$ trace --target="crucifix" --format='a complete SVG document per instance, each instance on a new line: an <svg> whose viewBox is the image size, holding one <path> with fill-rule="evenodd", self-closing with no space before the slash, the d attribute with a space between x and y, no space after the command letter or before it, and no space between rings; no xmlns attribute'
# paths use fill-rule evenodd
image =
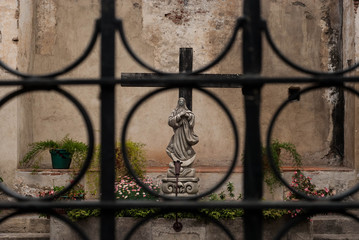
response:
<svg viewBox="0 0 359 240"><path fill-rule="evenodd" d="M179 71L180 73L187 72L192 72L193 64L193 49L191 48L180 48L179 57ZM179 91L179 98L183 97L186 101L188 109L192 111L192 89L190 88L180 88Z"/></svg>
<svg viewBox="0 0 359 240"><path fill-rule="evenodd" d="M169 125L173 127L174 133L166 149L167 154L172 160L169 165L166 178L162 179L162 185L161 189L164 194L176 196L190 196L198 193L199 188L198 183L199 179L196 175L195 169L191 167L197 155L192 147L198 142L198 136L193 132L195 114L192 111L192 86L179 87L179 98L177 107L172 112L168 121ZM240 74L197 74L192 76L201 81L200 87L241 87L234 81L240 77ZM121 76L121 86L155 87L164 86L155 79L160 76L155 73L123 73ZM179 73L186 73L192 72L193 64L193 48L180 48L179 55ZM222 82L218 85L218 79L231 80Z"/></svg>

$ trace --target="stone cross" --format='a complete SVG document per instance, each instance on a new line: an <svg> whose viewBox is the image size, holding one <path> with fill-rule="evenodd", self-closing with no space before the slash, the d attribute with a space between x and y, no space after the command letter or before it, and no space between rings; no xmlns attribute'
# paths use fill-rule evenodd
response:
<svg viewBox="0 0 359 240"><path fill-rule="evenodd" d="M198 183L199 179L195 175L195 169L191 167L196 155L191 146L190 151L190 158L180 158L171 152L171 146L172 138L166 150L167 153L172 160L170 163L166 178L162 179L162 191L164 194L173 195L185 196L197 194L199 189ZM242 86L238 84L235 81L241 78L241 74L199 74L195 76L200 82L199 87L230 88L239 88ZM162 85L155 81L151 81L151 79L155 79L159 76L153 73L121 73L121 86L126 87L126 86L137 87L159 87ZM191 72L193 64L193 48L180 48L179 55L179 72ZM179 100L183 98L187 109L192 113L187 113L187 115L192 115L194 120L194 115L192 112L192 88L183 88L185 87L179 89ZM224 80L220 85L216 83L212 83L211 79L216 80L219 78ZM194 155L191 154L193 150Z"/></svg>
<svg viewBox="0 0 359 240"><path fill-rule="evenodd" d="M191 48L180 48L179 59L179 71L180 73L187 72L192 72L193 66L193 49ZM179 97L183 97L186 101L188 109L192 111L192 89L190 88L180 88L179 91Z"/></svg>

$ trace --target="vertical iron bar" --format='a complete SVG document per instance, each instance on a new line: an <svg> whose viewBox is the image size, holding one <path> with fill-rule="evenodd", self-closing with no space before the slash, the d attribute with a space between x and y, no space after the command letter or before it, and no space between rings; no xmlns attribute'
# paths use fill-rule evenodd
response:
<svg viewBox="0 0 359 240"><path fill-rule="evenodd" d="M115 0L101 0L101 29L102 33L101 44L101 75L103 83L101 86L101 201L114 201L114 181L115 177L114 168L114 155L115 139L114 135L115 123L114 119L115 119L114 111L115 107L115 85L112 79L114 78L115 74L115 30L114 26L115 12ZM115 240L115 215L113 210L101 210L101 239L111 240Z"/></svg>
<svg viewBox="0 0 359 240"><path fill-rule="evenodd" d="M260 104L261 86L243 86L243 92L245 100L246 122L245 150L244 163L244 199L249 201L262 199L262 184L263 178L261 149L259 116L260 114ZM244 9L244 16L246 20L246 23L243 30L243 70L244 74L259 74L261 70L261 51L260 8L260 0L245 0L243 5ZM262 240L262 212L260 208L256 210L246 210L244 214L244 238L254 240Z"/></svg>
<svg viewBox="0 0 359 240"><path fill-rule="evenodd" d="M191 48L180 48L179 55L179 72L191 72L193 69L193 49ZM192 110L192 88L180 88L179 93L179 97L183 97L185 98L188 109Z"/></svg>

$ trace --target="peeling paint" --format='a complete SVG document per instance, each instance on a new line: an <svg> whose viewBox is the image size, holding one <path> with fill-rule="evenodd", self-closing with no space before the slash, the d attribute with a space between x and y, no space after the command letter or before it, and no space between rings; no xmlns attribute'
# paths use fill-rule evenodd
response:
<svg viewBox="0 0 359 240"><path fill-rule="evenodd" d="M332 87L330 88L324 92L323 97L327 102L333 105L336 105L338 102L338 98L339 94L336 88L334 87Z"/></svg>
<svg viewBox="0 0 359 240"><path fill-rule="evenodd" d="M188 47L193 48L195 56L194 61L194 69L206 64L222 50L229 38L237 16L238 2L234 0L226 0L226 5L218 1L210 1L206 2L198 0L190 1L173 0L169 1L155 0L151 1L143 1L142 4L143 29L142 33L144 38L151 46L154 46L154 57L155 66L165 71L178 72L178 54L179 48Z"/></svg>

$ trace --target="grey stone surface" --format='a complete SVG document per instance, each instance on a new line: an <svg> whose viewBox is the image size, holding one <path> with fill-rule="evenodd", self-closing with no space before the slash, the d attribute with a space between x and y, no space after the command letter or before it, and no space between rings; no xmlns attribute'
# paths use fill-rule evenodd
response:
<svg viewBox="0 0 359 240"><path fill-rule="evenodd" d="M80 239L79 235L63 222L55 218L51 217L50 220L50 239L53 240L63 240L76 239ZM82 220L75 223L73 224L77 224L85 233L91 240L98 240L101 238L99 237L100 231L100 219L98 218L88 218L83 220Z"/></svg>
<svg viewBox="0 0 359 240"><path fill-rule="evenodd" d="M0 233L49 233L50 229L50 226L49 219L43 218L39 218L39 214L32 214L30 215L26 215L18 216L11 218L0 224Z"/></svg>
<svg viewBox="0 0 359 240"><path fill-rule="evenodd" d="M195 219L179 219L183 226L183 229L179 232L177 232L173 229L174 219L166 219L160 218L158 219L153 219L138 228L135 233L131 238L131 240L183 240L193 240L197 239L202 240L222 240L230 239L224 231L218 226L210 221L206 221ZM61 222L51 219L51 240L76 239L77 235ZM89 219L78 221L77 223L86 233L91 240L95 240L99 239L99 218L89 218ZM119 218L116 222L116 239L123 239L126 235L139 220L134 218ZM243 222L241 218L233 220L225 220L221 221L229 230L236 240L243 240ZM272 239L280 228L285 222L285 218L278 221L264 221L264 228L263 239ZM303 236L310 236L295 231L303 230L308 228L295 228L293 233L285 236L284 240L301 240L302 238L298 237L297 233L299 233ZM306 222L304 225L308 225Z"/></svg>
<svg viewBox="0 0 359 240"><path fill-rule="evenodd" d="M237 219L233 220L223 220L221 221L228 229L236 240L240 240L244 239L243 236L243 223L242 219ZM225 240L230 239L229 237L222 228L211 222L205 222L205 224L208 224L206 234L206 239L211 240L221 239Z"/></svg>
<svg viewBox="0 0 359 240"><path fill-rule="evenodd" d="M312 240L357 240L359 239L359 235L357 234L314 234Z"/></svg>
<svg viewBox="0 0 359 240"><path fill-rule="evenodd" d="M188 219L179 219L183 226L182 232L175 232L173 228L174 219L167 219L159 218L151 220L137 229L131 240L183 240L201 239L210 240L223 240L230 239L224 231L220 227L208 220ZM349 219L341 216L327 215L329 216L322 216L314 217L311 222L307 221L291 228L281 240L330 240L334 239L343 240L345 239L350 240L359 239L359 233L354 232L355 225L354 221L350 222L344 219ZM51 240L73 239L77 239L77 235L61 222L51 219ZM284 225L288 222L289 218L284 217L277 220L265 220L263 223L263 240L273 239ZM99 239L99 218L89 218L89 219L78 221L77 224L84 230L91 240L95 240ZM119 218L116 222L116 239L123 239L126 235L139 220L134 218ZM230 231L236 240L244 240L244 235L243 220L240 218L232 220L220 220ZM330 231L326 231L333 226L332 218L337 218L337 223L342 224L342 228L334 227L339 232Z"/></svg>
<svg viewBox="0 0 359 240"><path fill-rule="evenodd" d="M312 222L313 233L318 234L359 234L359 223L352 219L341 215L322 215L324 216L319 216L313 217ZM358 238L359 240L359 235Z"/></svg>
<svg viewBox="0 0 359 240"><path fill-rule="evenodd" d="M50 239L50 220L46 218L39 218L39 214L27 214L25 215L19 215L8 219L1 224L0 225L0 240L5 240L9 239L14 240L46 240ZM0 214L1 218L2 217L6 216L13 211L7 210L3 210Z"/></svg>
<svg viewBox="0 0 359 240"><path fill-rule="evenodd" d="M124 239L125 237L136 223L140 221L139 219L129 218L125 217L127 218L119 218L116 222L116 238L119 239ZM132 239L149 239L149 240L153 239L152 236L151 230L152 226L152 221L150 221L139 227L135 232L131 238Z"/></svg>
<svg viewBox="0 0 359 240"><path fill-rule="evenodd" d="M183 225L183 227L182 231L178 232L175 231L172 227L175 221L174 220L170 221L154 221L156 222L152 227L152 239L155 240L155 239L162 240L174 239L183 240L206 240L205 236L206 230L206 226L204 225L198 224L195 220L189 219L185 221L179 220Z"/></svg>
<svg viewBox="0 0 359 240"><path fill-rule="evenodd" d="M50 233L0 233L0 240L49 240L50 238Z"/></svg>

